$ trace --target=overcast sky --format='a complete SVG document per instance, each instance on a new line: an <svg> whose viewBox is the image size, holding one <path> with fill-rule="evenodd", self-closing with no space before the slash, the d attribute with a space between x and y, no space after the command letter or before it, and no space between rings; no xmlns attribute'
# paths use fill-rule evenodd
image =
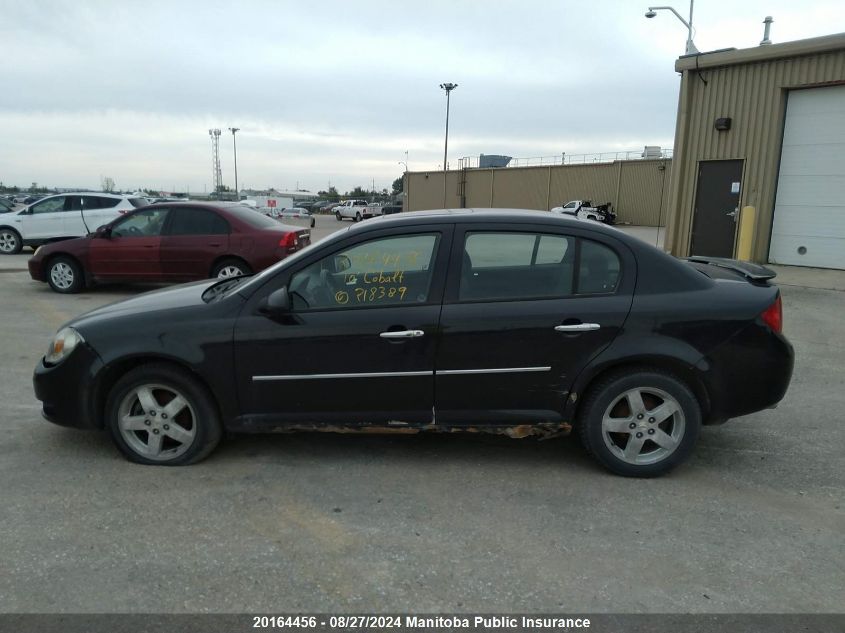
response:
<svg viewBox="0 0 845 633"><path fill-rule="evenodd" d="M98 187L102 176L112 177L120 189L143 187L200 192L213 187L209 127L221 127L221 159L224 183L234 185L230 126L238 127L238 169L240 186L321 189L330 182L342 191L357 185L387 187L401 172L406 149L411 170L436 169L442 163L445 96L438 84L448 81L460 84L452 94L448 161L484 153L527 157L641 149L645 144L672 147L679 80L672 66L685 45L686 28L667 11L645 20L648 0L388 1L338 0L242 2L123 0L86 1L0 0L0 131L0 180L5 184ZM773 15L772 39L775 43L845 31L845 3L840 0L697 0L694 18L696 44L701 51L758 45L764 16ZM689 4L676 0L676 8L686 16Z"/></svg>

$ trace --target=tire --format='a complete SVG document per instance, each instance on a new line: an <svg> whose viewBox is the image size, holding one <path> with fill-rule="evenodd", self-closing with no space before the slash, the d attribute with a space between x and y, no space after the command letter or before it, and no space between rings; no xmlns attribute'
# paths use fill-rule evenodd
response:
<svg viewBox="0 0 845 633"><path fill-rule="evenodd" d="M578 433L585 449L605 467L618 475L636 477L653 477L665 474L683 462L690 456L699 435L701 424L701 407L695 395L685 383L669 372L653 368L635 368L611 374L592 386L579 410L577 422Z"/></svg>
<svg viewBox="0 0 845 633"><path fill-rule="evenodd" d="M357 212L355 218L355 222L361 222L362 220L362 216L360 212Z"/></svg>
<svg viewBox="0 0 845 633"><path fill-rule="evenodd" d="M211 276L213 278L225 279L252 274L252 269L242 260L235 258L227 258L217 263L212 269Z"/></svg>
<svg viewBox="0 0 845 633"><path fill-rule="evenodd" d="M54 257L47 262L46 273L47 281L52 290L58 293L67 294L72 294L77 293L84 289L85 285L84 275L81 267L77 261L71 257L62 255Z"/></svg>
<svg viewBox="0 0 845 633"><path fill-rule="evenodd" d="M120 378L110 392L106 406L106 425L116 446L129 461L149 465L179 466L193 464L207 457L218 444L222 435L222 426L216 406L208 390L188 373L174 366L163 364L149 364L137 367Z"/></svg>
<svg viewBox="0 0 845 633"><path fill-rule="evenodd" d="M316 226L316 218L312 218L311 221L310 227L313 228L317 227Z"/></svg>
<svg viewBox="0 0 845 633"><path fill-rule="evenodd" d="M337 221L340 222L341 222L343 218L339 212L336 212L335 215Z"/></svg>
<svg viewBox="0 0 845 633"><path fill-rule="evenodd" d="M22 239L19 233L13 229L4 227L5 228L0 229L0 254L9 255L18 254L22 250L23 244Z"/></svg>

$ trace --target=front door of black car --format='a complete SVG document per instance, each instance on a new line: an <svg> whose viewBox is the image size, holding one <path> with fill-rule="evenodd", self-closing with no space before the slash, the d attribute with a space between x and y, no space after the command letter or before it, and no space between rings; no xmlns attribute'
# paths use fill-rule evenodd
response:
<svg viewBox="0 0 845 633"><path fill-rule="evenodd" d="M436 365L436 414L438 424L500 424L533 421L560 421L572 381L590 360L607 347L619 332L631 308L635 271L632 255L624 246L607 237L605 242L587 238L592 234L572 229L567 233L521 226L504 226L499 230L473 230L470 226L456 231L451 268L461 273L451 275L441 316L441 336Z"/></svg>
<svg viewBox="0 0 845 633"><path fill-rule="evenodd" d="M330 250L317 251L291 272L282 272L253 295L235 326L236 379L244 422L258 426L292 424L421 424L432 420L435 344L452 228L428 227L415 232L390 230L353 237ZM261 299L281 287L287 286L293 309L282 316L272 317L260 312Z"/></svg>

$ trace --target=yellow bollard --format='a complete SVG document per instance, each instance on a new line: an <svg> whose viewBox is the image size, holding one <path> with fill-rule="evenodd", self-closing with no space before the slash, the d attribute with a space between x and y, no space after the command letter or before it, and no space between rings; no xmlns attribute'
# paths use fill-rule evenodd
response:
<svg viewBox="0 0 845 633"><path fill-rule="evenodd" d="M751 261L755 231L756 209L752 206L744 206L741 211L737 242L737 259L744 261Z"/></svg>

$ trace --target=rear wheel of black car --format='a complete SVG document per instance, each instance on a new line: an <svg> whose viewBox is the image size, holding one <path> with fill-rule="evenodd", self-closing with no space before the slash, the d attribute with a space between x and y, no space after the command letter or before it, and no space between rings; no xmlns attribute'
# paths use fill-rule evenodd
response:
<svg viewBox="0 0 845 633"><path fill-rule="evenodd" d="M20 252L23 245L21 237L19 233L13 229L9 228L2 228L0 231L0 254L16 254Z"/></svg>
<svg viewBox="0 0 845 633"><path fill-rule="evenodd" d="M221 261L215 265L212 271L212 276L220 279L224 279L252 274L252 270L246 263L239 259L232 258Z"/></svg>
<svg viewBox="0 0 845 633"><path fill-rule="evenodd" d="M697 440L701 424L701 408L694 394L685 383L672 374L658 369L642 368L618 372L603 378L591 388L579 412L578 429L581 440L587 451L603 465L616 474L637 477L654 477L668 472L688 458Z"/></svg>
<svg viewBox="0 0 845 633"><path fill-rule="evenodd" d="M48 283L53 290L59 293L70 294L79 292L83 289L85 284L82 270L77 261L70 257L64 256L57 256L50 260L47 265L47 279Z"/></svg>
<svg viewBox="0 0 845 633"><path fill-rule="evenodd" d="M116 445L129 460L137 463L174 466L192 464L205 458L218 444L222 434L222 427L217 410L207 389L186 372L166 364L149 364L132 369L116 383L109 395L106 407L106 423Z"/></svg>

